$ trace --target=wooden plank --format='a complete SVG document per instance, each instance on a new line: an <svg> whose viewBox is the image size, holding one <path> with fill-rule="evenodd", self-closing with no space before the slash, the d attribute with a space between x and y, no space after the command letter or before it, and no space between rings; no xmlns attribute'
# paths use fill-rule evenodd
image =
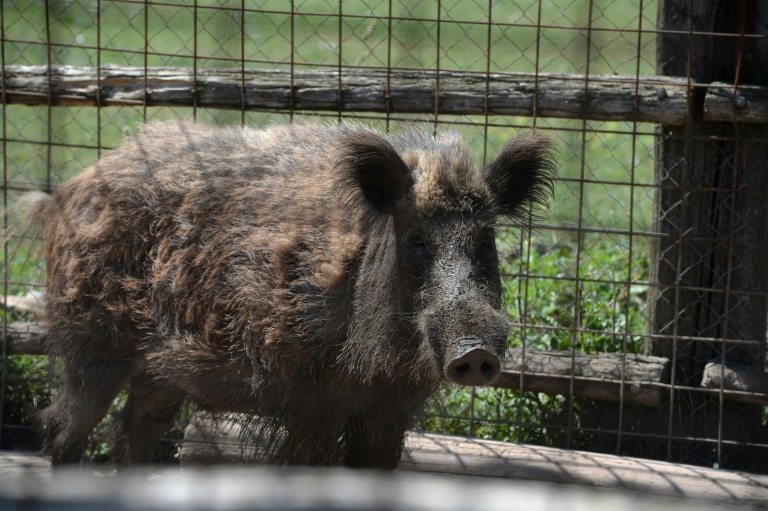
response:
<svg viewBox="0 0 768 511"><path fill-rule="evenodd" d="M494 383L493 387L540 392L551 395L560 394L617 402L622 399L628 404L656 407L661 404L665 392L664 385L668 379L669 363L667 358L635 355L607 354L591 354L556 351L526 351L524 357L521 349L512 349L504 362L501 376ZM768 404L768 374L729 368L726 373L725 399L743 402ZM7 351L9 355L45 355L46 328L40 322L12 322L7 325ZM702 384L703 388L720 389L718 365L708 364ZM758 382L758 387L746 382ZM212 457L218 457L219 453L213 452ZM624 390L622 395L622 370Z"/></svg>
<svg viewBox="0 0 768 511"><path fill-rule="evenodd" d="M630 404L649 407L659 407L662 403L665 390L662 386L658 386L658 382L650 382L605 380L536 373L523 373L512 371L504 371L494 383L493 387L536 392L552 395L561 395L569 397L582 397L612 402Z"/></svg>
<svg viewBox="0 0 768 511"><path fill-rule="evenodd" d="M504 370L567 376L571 375L620 381L634 381L661 382L666 380L669 370L669 359L662 357L656 357L637 354L605 353L588 353L564 351L534 350L523 350L519 348L509 349L503 364Z"/></svg>
<svg viewBox="0 0 768 511"><path fill-rule="evenodd" d="M183 467L203 466L214 464L249 464L266 463L267 459L263 450L257 445L247 445L240 440L243 429L242 422L238 420L235 414L215 421L205 412L198 412L193 415L185 428L184 439L179 451L179 458Z"/></svg>
<svg viewBox="0 0 768 511"><path fill-rule="evenodd" d="M661 405L664 389L659 385L668 382L669 362L667 358L630 354L591 354L562 351L523 351L517 348L509 351L503 365L501 376L492 385L497 387L540 392L551 395L577 396L609 401L655 407Z"/></svg>
<svg viewBox="0 0 768 511"><path fill-rule="evenodd" d="M37 480L44 479L50 476L51 472L51 465L49 460L41 456L40 453L21 451L0 451L0 480L6 479L21 480Z"/></svg>
<svg viewBox="0 0 768 511"><path fill-rule="evenodd" d="M716 389L718 394L722 386L726 398L732 400L750 404L755 404L764 406L768 405L768 374L761 371L756 371L745 368L730 366L712 362L706 365L703 373L701 387L709 389Z"/></svg>
<svg viewBox="0 0 768 511"><path fill-rule="evenodd" d="M0 480L0 508L5 510L46 511L79 510L101 511L154 510L200 510L241 511L251 510L320 511L462 511L470 509L489 511L547 511L567 509L654 511L712 511L723 509L721 503L644 494L625 490L609 490L569 485L397 471L385 475L370 471L293 468L278 471L251 467L221 467L214 469L167 469L150 475L135 471L121 472L112 477L95 475L86 470L59 470L44 484L10 479Z"/></svg>
<svg viewBox="0 0 768 511"><path fill-rule="evenodd" d="M7 324L6 337L5 339L6 343L7 354L12 355L45 355L46 330L42 323L36 322L12 322Z"/></svg>
<svg viewBox="0 0 768 511"><path fill-rule="evenodd" d="M357 112L434 113L436 72L365 69L345 69L341 76L341 92L337 70L297 70L251 69L243 72L237 69L198 69L196 84L192 68L155 67L147 69L146 80L143 67L103 66L99 75L94 67L53 66L49 75L48 66L4 66L5 99L9 104L48 105L49 93L55 105L126 105L171 106L193 106L230 109L336 111ZM487 94L488 114L532 116L535 100L538 116L600 120L631 120L680 124L684 123L688 81L662 77L590 76L589 87L585 92L583 75L548 74L490 74L440 71L440 114L485 114ZM241 105L241 90L245 88L245 105ZM293 83L293 95L288 87Z"/></svg>
<svg viewBox="0 0 768 511"><path fill-rule="evenodd" d="M231 69L197 70L198 84L193 88L193 73L189 68L154 67L148 69L146 92L143 68L108 66L102 67L100 96L96 94L98 77L94 67L53 66L51 76L53 105L95 105L99 99L102 105L143 105L145 97L148 106L193 106L193 92L199 106L232 109L241 109L241 88L245 86L247 110L339 110L339 81L335 70L294 70L294 96L289 94L290 72L282 70L248 70L244 73ZM679 125L684 123L688 83L684 80L660 76L641 76L636 78L632 76L590 76L589 89L585 94L583 75L541 74L537 78L524 74L509 73L488 75L490 115L533 115L533 97L537 97L538 116L570 118L598 120L615 120L651 122ZM431 71L396 71L345 69L342 75L341 108L346 111L369 112L429 113L433 112L436 73ZM740 85L734 99L733 84L716 83L709 86L698 85L697 89L706 93L704 120L768 123L768 88ZM483 115L485 111L486 75L466 72L440 72L440 113ZM46 105L48 101L48 66L5 66L6 96L8 104ZM390 84L389 107L386 94L387 79ZM638 99L635 117L635 95Z"/></svg>
<svg viewBox="0 0 768 511"><path fill-rule="evenodd" d="M727 471L634 458L545 447L441 435L414 433L409 438L406 451L399 465L400 469L426 472L498 477L575 484L608 488L622 488L664 495L671 495L737 504L750 504L768 508L768 476Z"/></svg>
<svg viewBox="0 0 768 511"><path fill-rule="evenodd" d="M521 350L512 349L506 358L501 375L494 383L494 387L514 389L525 390L550 394L571 395L571 387L575 396L619 402L622 398L625 403L646 406L659 406L664 390L656 384L665 383L668 362L665 358L636 355L627 355L626 359L619 354L592 354L576 353L573 362L571 352L547 351L527 351L524 358ZM8 324L6 340L8 353L12 355L21 354L44 355L46 333L42 324L34 322L14 322ZM622 395L622 370L626 374L623 381L624 391ZM570 385L572 365L574 385ZM520 371L524 371L522 381Z"/></svg>
<svg viewBox="0 0 768 511"><path fill-rule="evenodd" d="M768 123L768 88L755 85L739 85L735 90L733 84L714 82L708 86L704 104L703 121L731 121L751 123Z"/></svg>
<svg viewBox="0 0 768 511"><path fill-rule="evenodd" d="M591 453L454 436L412 432L408 436L405 449L398 468L405 471L529 480L635 490L657 494L709 499L713 501L768 506L768 476L732 472L603 454ZM241 426L236 422L230 422L224 427L211 425L205 415L199 415L187 428L180 453L181 465L186 468L215 463L247 463L263 461L249 457L248 452L258 452L258 447L244 447L240 444ZM206 446L202 443L216 444Z"/></svg>

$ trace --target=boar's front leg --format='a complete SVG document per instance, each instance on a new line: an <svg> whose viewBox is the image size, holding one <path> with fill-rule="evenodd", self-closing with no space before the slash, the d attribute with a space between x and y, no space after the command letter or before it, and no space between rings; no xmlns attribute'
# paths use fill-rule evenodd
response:
<svg viewBox="0 0 768 511"><path fill-rule="evenodd" d="M381 415L361 415L351 418L347 423L345 428L346 450L345 466L356 468L367 468L394 469L399 462L402 453L405 434L412 422L410 413L405 414Z"/></svg>
<svg viewBox="0 0 768 511"><path fill-rule="evenodd" d="M342 425L336 416L319 414L309 415L302 414L298 416L284 417L283 424L285 437L270 457L270 463L280 465L297 465L330 466L341 464L341 452L340 439L342 431Z"/></svg>

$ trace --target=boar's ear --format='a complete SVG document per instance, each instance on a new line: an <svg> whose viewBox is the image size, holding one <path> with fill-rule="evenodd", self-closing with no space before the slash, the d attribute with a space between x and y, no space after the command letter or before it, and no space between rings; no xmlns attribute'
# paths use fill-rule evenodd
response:
<svg viewBox="0 0 768 511"><path fill-rule="evenodd" d="M391 213L397 201L409 192L413 184L413 178L410 171L394 147L382 136L375 132L362 130L348 133L341 138L341 143L334 156L334 164L339 174L339 190L344 200L352 205L372 208L375 212L383 214Z"/></svg>
<svg viewBox="0 0 768 511"><path fill-rule="evenodd" d="M531 131L517 137L505 145L496 158L485 170L486 181L496 200L499 215L522 218L529 210L528 206L533 206L532 212L535 216L540 208L546 208L554 192L554 179L557 169L555 142L552 139L535 131Z"/></svg>

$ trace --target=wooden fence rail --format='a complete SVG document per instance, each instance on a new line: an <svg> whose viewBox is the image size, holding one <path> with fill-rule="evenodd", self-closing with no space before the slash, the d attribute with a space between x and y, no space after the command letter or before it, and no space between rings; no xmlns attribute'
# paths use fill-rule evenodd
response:
<svg viewBox="0 0 768 511"><path fill-rule="evenodd" d="M200 69L173 67L122 67L24 66L3 66L3 99L8 104L43 105L142 105L257 110L295 110L392 113L434 113L436 100L440 114L534 116L576 119L651 122L682 126L691 108L703 108L703 119L709 121L768 122L768 88L744 85L737 88L723 83L704 85L693 83L685 79L660 76L594 76L555 74L483 74L466 72L345 69L340 76L338 70ZM687 105L690 88L707 88L704 105ZM439 81L439 98L434 96Z"/></svg>
<svg viewBox="0 0 768 511"><path fill-rule="evenodd" d="M524 350L516 348L509 350L503 364L502 374L494 383L495 387L587 398L645 406L656 407L662 404L669 379L669 362L668 358L629 354L592 354L562 351ZM754 404L768 404L768 374L710 363L707 367L702 387L718 393L722 384L727 399ZM19 321L7 323L4 339L7 355L45 355L46 329L41 322ZM14 299L5 306L16 312L29 312L27 302L40 306L39 301L21 300L16 297L8 297Z"/></svg>
<svg viewBox="0 0 768 511"><path fill-rule="evenodd" d="M658 384L663 382L668 372L668 360L660 357L646 357L641 355L601 354L589 354L554 351L526 351L524 357L521 349L511 349L505 359L501 376L493 385L497 387L548 393L579 396L618 402L621 398L621 386L625 386L624 403L658 407L661 403L663 391ZM37 322L9 322L6 328L6 352L10 355L44 355L46 332L43 325ZM569 392L571 377L576 381L573 393Z"/></svg>

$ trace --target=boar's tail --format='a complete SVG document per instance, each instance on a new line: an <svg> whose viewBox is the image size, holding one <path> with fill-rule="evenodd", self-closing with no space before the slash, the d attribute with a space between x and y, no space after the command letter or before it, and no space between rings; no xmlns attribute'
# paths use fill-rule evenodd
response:
<svg viewBox="0 0 768 511"><path fill-rule="evenodd" d="M47 204L51 199L51 195L39 190L33 190L22 195L15 203L15 209L31 222L35 222L40 220L39 216L42 214Z"/></svg>
<svg viewBox="0 0 768 511"><path fill-rule="evenodd" d="M3 243L7 243L12 236L17 235L25 238L33 228L42 224L46 213L46 206L50 203L51 196L43 191L36 190L24 194L15 202L12 208L9 207L2 211L3 218L8 218L9 224L2 232L2 239Z"/></svg>

